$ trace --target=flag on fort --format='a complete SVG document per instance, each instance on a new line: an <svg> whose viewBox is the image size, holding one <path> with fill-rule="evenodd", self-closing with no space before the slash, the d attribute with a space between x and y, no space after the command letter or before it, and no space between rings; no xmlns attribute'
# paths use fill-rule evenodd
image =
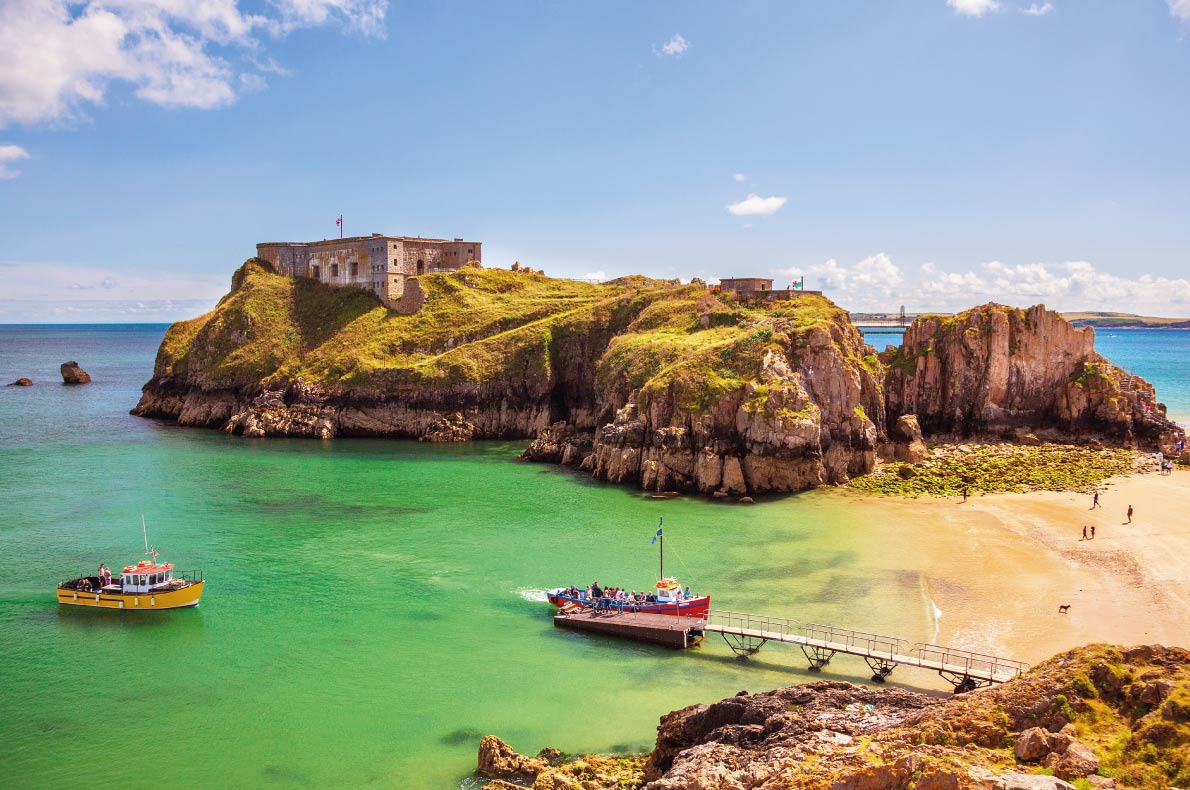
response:
<svg viewBox="0 0 1190 790"><path fill-rule="evenodd" d="M343 218L341 215L337 219L335 224L338 226L342 226Z"/></svg>
<svg viewBox="0 0 1190 790"><path fill-rule="evenodd" d="M663 517L659 517L659 526L650 544L656 544L658 538L663 537L663 532L662 528L663 524Z"/></svg>

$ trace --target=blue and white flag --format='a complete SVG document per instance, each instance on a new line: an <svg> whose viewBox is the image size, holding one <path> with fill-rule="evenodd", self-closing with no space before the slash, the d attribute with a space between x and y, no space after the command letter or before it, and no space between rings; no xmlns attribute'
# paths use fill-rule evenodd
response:
<svg viewBox="0 0 1190 790"><path fill-rule="evenodd" d="M663 522L663 517L659 519L659 526L652 540L651 544L656 544L658 538L663 537L663 532L662 528Z"/></svg>

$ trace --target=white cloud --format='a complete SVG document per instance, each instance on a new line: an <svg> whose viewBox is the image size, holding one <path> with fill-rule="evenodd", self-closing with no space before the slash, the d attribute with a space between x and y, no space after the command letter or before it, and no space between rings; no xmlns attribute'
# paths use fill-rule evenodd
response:
<svg viewBox="0 0 1190 790"><path fill-rule="evenodd" d="M745 174L736 172L733 176L733 179L737 182L744 182L748 179Z"/></svg>
<svg viewBox="0 0 1190 790"><path fill-rule="evenodd" d="M771 215L777 212L787 201L787 197L761 197L755 194L750 194L741 201L725 206L732 215L739 216Z"/></svg>
<svg viewBox="0 0 1190 790"><path fill-rule="evenodd" d="M660 47L659 54L667 56L680 56L688 50L690 45L681 35L675 33L671 39Z"/></svg>
<svg viewBox="0 0 1190 790"><path fill-rule="evenodd" d="M1171 15L1181 20L1190 22L1190 0L1168 0Z"/></svg>
<svg viewBox="0 0 1190 790"><path fill-rule="evenodd" d="M889 311L905 304L910 310L957 311L990 301L1023 307L1041 303L1058 310L1106 310L1175 317L1190 317L1190 279L1143 274L1131 278L1100 271L1087 261L1071 261L1058 264L1035 263L1010 265L1000 261L990 261L968 270L949 271L929 262L909 274L883 254L868 257L852 266L841 266L833 259L822 264L779 270L775 274L794 276L807 275L807 288L820 289L848 310Z"/></svg>
<svg viewBox="0 0 1190 790"><path fill-rule="evenodd" d="M30 156L27 151L19 146L11 144L0 144L0 180L16 178L21 172L13 167L14 162L21 160L29 159Z"/></svg>
<svg viewBox="0 0 1190 790"><path fill-rule="evenodd" d="M996 0L947 0L947 5L953 8L957 14L978 17L980 17L989 12L999 10L1001 4Z"/></svg>
<svg viewBox="0 0 1190 790"><path fill-rule="evenodd" d="M260 53L262 33L278 37L298 28L333 24L369 35L382 36L387 0L273 0L268 6L271 16L242 12L238 0L3 0L0 4L0 128L13 124L68 122L85 117L85 107L102 104L112 83L129 83L139 98L166 107L217 108L235 101L237 88L251 90L261 87L255 71L282 73L282 68ZM245 61L248 71L236 69L231 60Z"/></svg>
<svg viewBox="0 0 1190 790"><path fill-rule="evenodd" d="M597 271L593 272L588 272L583 275L581 279L588 280L604 281L608 279L606 272L602 271Z"/></svg>
<svg viewBox="0 0 1190 790"><path fill-rule="evenodd" d="M1052 3L1048 1L1040 4L1034 3L1027 8L1022 9L1022 13L1029 16L1043 16L1052 13L1055 9ZM1182 1L1190 3L1190 0L1184 0Z"/></svg>
<svg viewBox="0 0 1190 790"><path fill-rule="evenodd" d="M152 276L130 272L123 272L101 267L49 262L0 262L0 281L5 282L4 299L14 301L53 304L63 300L78 302L122 300L155 301L196 299L213 302L228 290L227 277L207 277L196 275L178 275L163 273Z"/></svg>

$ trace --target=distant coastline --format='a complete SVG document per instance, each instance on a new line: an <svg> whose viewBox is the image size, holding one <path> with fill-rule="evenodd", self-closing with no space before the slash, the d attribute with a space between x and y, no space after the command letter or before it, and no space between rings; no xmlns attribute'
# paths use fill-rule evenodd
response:
<svg viewBox="0 0 1190 790"><path fill-rule="evenodd" d="M1066 320L1077 327L1091 326L1098 328L1123 329L1190 329L1190 318L1167 318L1135 315L1137 314L1106 312L1065 312L1060 314Z"/></svg>

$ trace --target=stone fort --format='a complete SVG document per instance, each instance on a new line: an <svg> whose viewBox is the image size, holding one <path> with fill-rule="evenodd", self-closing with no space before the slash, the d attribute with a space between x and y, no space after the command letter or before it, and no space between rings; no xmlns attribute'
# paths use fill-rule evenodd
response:
<svg viewBox="0 0 1190 790"><path fill-rule="evenodd" d="M374 291L388 307L396 307L409 286L420 294L415 277L426 273L455 271L470 261L482 262L481 243L456 238L451 240L388 235L373 233L369 236L351 237L311 242L267 242L257 244L257 256L268 261L277 272L293 277L308 277L332 286L361 286Z"/></svg>

